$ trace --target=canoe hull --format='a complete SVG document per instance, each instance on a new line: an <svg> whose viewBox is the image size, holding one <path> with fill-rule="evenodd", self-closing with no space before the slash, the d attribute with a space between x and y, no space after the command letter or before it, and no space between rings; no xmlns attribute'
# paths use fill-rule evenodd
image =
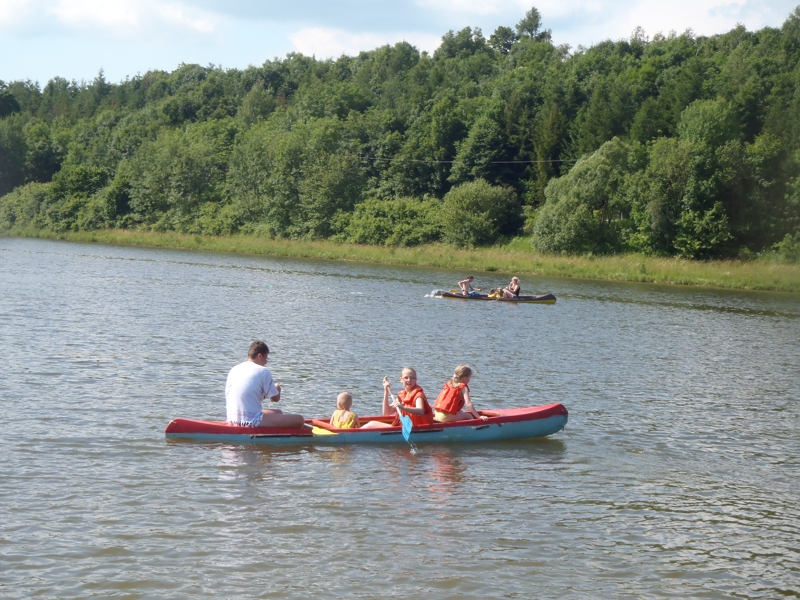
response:
<svg viewBox="0 0 800 600"><path fill-rule="evenodd" d="M494 302L521 303L552 304L556 304L556 298L553 294L533 295L522 295L516 298L491 298L486 294L471 296L464 295L464 294L441 290L435 290L431 296L451 299L472 300Z"/></svg>
<svg viewBox="0 0 800 600"><path fill-rule="evenodd" d="M276 446L297 445L333 445L405 443L400 427L373 429L332 429L324 420L310 419L306 421L308 427L303 429L253 428L232 426L225 423L183 419L174 419L166 428L165 435L167 439L240 444L256 444ZM476 443L542 437L556 433L565 427L568 419L568 410L561 403L543 406L515 409L481 411L490 417L488 421L472 420L414 428L408 440L414 443Z"/></svg>

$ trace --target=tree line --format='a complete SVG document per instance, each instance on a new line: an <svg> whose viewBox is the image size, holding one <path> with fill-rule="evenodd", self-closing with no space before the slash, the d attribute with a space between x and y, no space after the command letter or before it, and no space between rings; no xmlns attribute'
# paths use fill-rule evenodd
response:
<svg viewBox="0 0 800 600"><path fill-rule="evenodd" d="M526 235L540 252L601 254L633 251L696 258L748 257L776 249L788 258L800 255L800 6L779 27L750 32L741 25L722 35L657 34L650 40L640 28L626 40L601 42L589 48L555 45L534 7L513 27L500 27L486 39L479 28L447 32L432 56L404 42L328 61L296 54L241 70L187 64L172 72L154 71L109 84L101 71L91 83L52 79L43 88L31 81L0 82L0 231L32 227L61 231L118 227L218 235L237 233L406 246L441 241L463 247L493 244L513 236Z"/></svg>

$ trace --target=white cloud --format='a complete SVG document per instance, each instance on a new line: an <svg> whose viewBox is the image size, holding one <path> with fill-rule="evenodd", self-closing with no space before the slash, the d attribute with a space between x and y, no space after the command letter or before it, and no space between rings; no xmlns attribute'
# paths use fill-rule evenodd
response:
<svg viewBox="0 0 800 600"><path fill-rule="evenodd" d="M109 2L101 0L58 0L46 8L46 14L50 15L63 25L75 29L90 29L98 27L117 29L125 29L134 28L140 25L143 11L141 6L136 6L133 2L127 1Z"/></svg>
<svg viewBox="0 0 800 600"><path fill-rule="evenodd" d="M739 22L745 22L749 30L759 29L767 23L763 17L753 19L751 15L744 12L747 4L747 0L671 0L668 4L644 0L633 6L627 14L618 33L626 37L638 25L642 26L650 36L658 32L667 33L672 30L681 33L689 28L699 35L712 35L730 30Z"/></svg>
<svg viewBox="0 0 800 600"><path fill-rule="evenodd" d="M599 15L610 12L610 7L617 5L610 3L606 0L415 0L415 4L422 8L435 11L449 15L470 16L478 16L501 15L506 18L511 18L515 23L522 18L528 10L535 6L543 16L543 19L571 16L577 19L582 19L591 15Z"/></svg>
<svg viewBox="0 0 800 600"><path fill-rule="evenodd" d="M224 18L217 14L180 2L160 2L156 0L0 0L0 28L17 32L25 30L36 33L48 31L91 33L102 37L146 39L167 31L191 33L205 35L214 33L218 25Z"/></svg>
<svg viewBox="0 0 800 600"><path fill-rule="evenodd" d="M554 42L588 47L605 39L615 40L628 38L637 26L641 26L650 38L658 32L665 34L674 31L680 34L690 28L696 35L707 36L724 33L742 22L750 32L766 26L779 26L791 11L794 0L672 0L668 2L649 0L620 0L612 4L606 0L541 0L535 3L542 13L543 27L552 28Z"/></svg>
<svg viewBox="0 0 800 600"><path fill-rule="evenodd" d="M584 21L587 19L595 19L605 14L609 14L613 10L605 0L541 0L535 4L542 14L543 26L548 27L547 19L553 19L569 17L577 21ZM528 2L521 2L520 5L525 4L525 7L520 14L520 18L530 7L527 6Z"/></svg>
<svg viewBox="0 0 800 600"><path fill-rule="evenodd" d="M165 5L155 4L155 12L161 16L165 21L181 27L187 28L199 33L208 34L213 33L220 18L218 15L190 8L183 5L174 3Z"/></svg>
<svg viewBox="0 0 800 600"><path fill-rule="evenodd" d="M477 15L483 16L488 15L497 14L508 11L509 5L521 4L520 0L514 2L510 2L501 0L415 0L415 4L424 9L432 9L441 12Z"/></svg>
<svg viewBox="0 0 800 600"><path fill-rule="evenodd" d="M0 0L0 28L10 28L30 18L35 14L34 3L32 0Z"/></svg>
<svg viewBox="0 0 800 600"><path fill-rule="evenodd" d="M453 29L464 24L483 25L486 35L498 24L514 26L533 5L538 8L542 16L542 27L552 29L555 41L587 46L605 39L628 38L636 26L642 26L651 37L658 32L668 33L673 30L679 33L691 28L697 35L712 35L727 32L741 22L751 31L770 25L779 25L789 14L797 0L663 0L414 0L416 5L426 11L435 12L453 24Z"/></svg>
<svg viewBox="0 0 800 600"><path fill-rule="evenodd" d="M289 35L290 39L297 51L305 55L313 55L319 58L335 58L343 54L356 55L361 51L369 50L387 44L394 44L401 41L406 41L420 49L431 52L437 48L441 41L440 36L416 33L412 34L376 33L356 34L337 29L319 28L306 28Z"/></svg>

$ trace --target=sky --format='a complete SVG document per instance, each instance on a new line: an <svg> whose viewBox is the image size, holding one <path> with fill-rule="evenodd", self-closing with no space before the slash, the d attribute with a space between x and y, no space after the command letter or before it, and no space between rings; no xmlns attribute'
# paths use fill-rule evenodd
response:
<svg viewBox="0 0 800 600"><path fill-rule="evenodd" d="M638 25L649 35L692 29L697 36L727 32L741 22L750 31L767 26L780 27L800 0L535 0L452 0L182 0L0 0L0 81L31 80L43 85L55 75L77 81L92 81L102 68L107 81L116 82L157 69L172 71L182 63L212 64L226 68L244 68L296 52L321 58L349 55L405 40L423 51L434 52L444 32L478 26L487 38L499 25L513 27L534 4L542 14L542 27L551 29L553 43L588 47L605 39L627 39Z"/></svg>

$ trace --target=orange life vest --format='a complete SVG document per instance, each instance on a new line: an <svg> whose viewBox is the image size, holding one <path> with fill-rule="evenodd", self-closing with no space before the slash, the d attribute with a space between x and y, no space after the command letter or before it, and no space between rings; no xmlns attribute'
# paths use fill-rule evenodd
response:
<svg viewBox="0 0 800 600"><path fill-rule="evenodd" d="M454 388L448 380L444 385L434 404L434 410L453 415L457 414L463 407L465 403L462 394L464 388L469 389L467 385L462 383Z"/></svg>
<svg viewBox="0 0 800 600"><path fill-rule="evenodd" d="M408 413L402 413L409 417L413 425L429 425L433 423L433 410L429 404L422 388L416 385L409 393L405 389L398 392L397 397L402 405L411 408L416 408L416 399L422 398L425 411L425 414L419 415ZM398 414L393 421L392 426L399 426L401 423Z"/></svg>

